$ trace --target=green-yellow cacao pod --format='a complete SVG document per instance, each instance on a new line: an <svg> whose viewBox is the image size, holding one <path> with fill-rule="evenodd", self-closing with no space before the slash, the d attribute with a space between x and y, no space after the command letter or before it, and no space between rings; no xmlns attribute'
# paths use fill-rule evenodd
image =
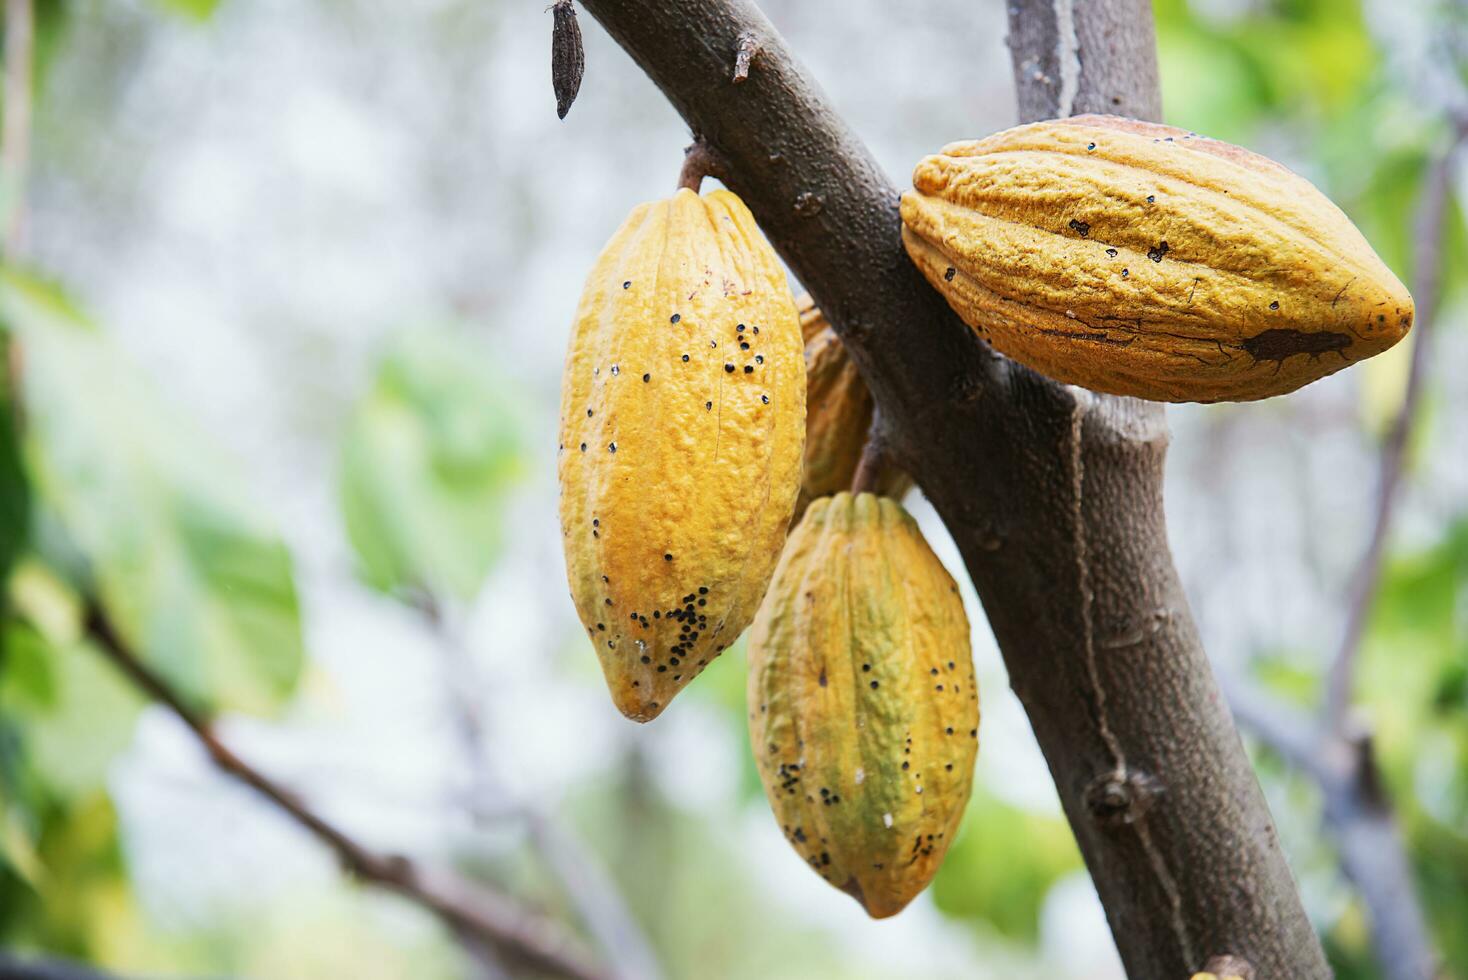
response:
<svg viewBox="0 0 1468 980"><path fill-rule="evenodd" d="M931 880L956 832L971 789L980 714L967 623L958 588L900 503L875 495L842 493L814 501L789 540L749 639L748 704L751 740L766 794L788 840L804 860L827 881L852 895L876 919L896 914Z"/></svg>
<svg viewBox="0 0 1468 980"><path fill-rule="evenodd" d="M1243 401L1285 393L1390 347L1409 331L1414 314L1412 298L1344 214L1310 183L1262 155L1178 129L1116 117L1089 115L1020 126L980 140L952 144L920 162L901 205L904 242L913 261L967 323L1004 354L1057 380L1105 392L1165 401Z"/></svg>
<svg viewBox="0 0 1468 980"><path fill-rule="evenodd" d="M605 248L586 282L570 341L562 387L559 463L562 534L571 592L583 624L596 647L613 700L625 715L640 722L656 718L678 691L739 636L756 613L779 555L799 487L805 412L804 364L798 315L783 269L743 203L727 190L702 195L683 188L672 198L638 206Z"/></svg>
<svg viewBox="0 0 1468 980"><path fill-rule="evenodd" d="M805 347L807 390L806 433L802 485L792 522L797 525L812 500L850 489L871 425L874 408L873 398L837 335L808 294L797 298ZM898 500L912 487L912 478L899 468L887 467L880 475L872 491Z"/></svg>

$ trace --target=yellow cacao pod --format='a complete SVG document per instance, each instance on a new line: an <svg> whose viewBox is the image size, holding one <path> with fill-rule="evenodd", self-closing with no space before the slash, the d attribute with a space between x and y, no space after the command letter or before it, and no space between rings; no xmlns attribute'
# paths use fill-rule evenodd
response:
<svg viewBox="0 0 1468 980"><path fill-rule="evenodd" d="M586 282L571 337L562 386L559 463L561 524L570 588L581 619L596 648L613 700L627 717L646 722L746 628L758 608L780 552L799 486L805 411L804 361L797 312L782 266L740 199L725 190L701 196L684 188L672 198L638 206L605 248Z"/></svg>
<svg viewBox="0 0 1468 980"><path fill-rule="evenodd" d="M901 204L904 242L913 261L967 323L1003 353L1059 381L1107 392L1165 401L1243 401L1285 393L1388 348L1409 331L1413 317L1413 300L1343 213L1305 179L1256 153L1170 127L1109 116L1090 115L1020 126L980 140L952 144L920 162Z"/></svg>
<svg viewBox="0 0 1468 980"><path fill-rule="evenodd" d="M828 882L854 896L875 919L897 914L931 880L954 836L970 793L979 721L978 697L969 644L969 627L957 587L900 503L875 495L842 493L815 501L791 536L750 637L748 699L751 742L766 794L786 836L799 855Z"/></svg>
<svg viewBox="0 0 1468 980"><path fill-rule="evenodd" d="M870 392L834 330L808 295L797 298L805 350L807 385L806 435L801 489L792 522L797 525L812 500L850 489L873 418L874 404ZM872 491L898 500L912 487L912 478L899 468L885 468Z"/></svg>

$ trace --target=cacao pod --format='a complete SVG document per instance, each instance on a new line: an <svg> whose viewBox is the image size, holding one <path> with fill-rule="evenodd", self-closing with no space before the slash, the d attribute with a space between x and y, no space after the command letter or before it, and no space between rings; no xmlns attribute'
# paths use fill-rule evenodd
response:
<svg viewBox="0 0 1468 980"><path fill-rule="evenodd" d="M1408 332L1413 318L1413 300L1343 213L1302 177L1255 153L1171 127L1092 114L1020 126L980 140L952 144L917 164L913 190L902 197L903 238L910 257L965 321L1004 354L1055 379L1105 392L1165 401L1251 400L1282 394L1388 348Z"/></svg>
<svg viewBox="0 0 1468 980"><path fill-rule="evenodd" d="M701 196L683 188L673 198L638 206L602 252L587 280L572 333L562 386L559 463L561 525L570 587L579 615L595 645L614 703L633 720L647 721L750 624L780 553L799 486L805 411L805 378L798 316L783 268L740 199L725 190Z"/></svg>
<svg viewBox="0 0 1468 980"><path fill-rule="evenodd" d="M842 493L814 501L789 540L749 642L748 704L751 742L767 796L789 842L817 873L858 900L874 919L896 914L931 880L956 832L971 789L979 713L967 620L957 586L899 503L871 494Z"/></svg>
<svg viewBox="0 0 1468 980"><path fill-rule="evenodd" d="M850 489L873 418L873 398L837 335L808 294L797 299L804 342L807 383L807 409L804 460L801 489L791 525L798 524L811 500ZM891 467L884 469L872 491L899 500L912 485L912 479L903 470Z"/></svg>

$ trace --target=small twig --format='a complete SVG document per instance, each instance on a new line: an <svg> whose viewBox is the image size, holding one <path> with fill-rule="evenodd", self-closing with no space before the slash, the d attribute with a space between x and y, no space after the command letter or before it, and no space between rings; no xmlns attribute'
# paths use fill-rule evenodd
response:
<svg viewBox="0 0 1468 980"><path fill-rule="evenodd" d="M752 34L746 33L740 35L732 79L732 83L737 85L747 81L752 63L759 51L759 45L757 40Z"/></svg>
<svg viewBox="0 0 1468 980"><path fill-rule="evenodd" d="M24 190L29 165L31 124L34 35L34 14L32 0L5 0L5 23L3 105L3 129L0 133L0 204L3 208L3 245L5 258L10 261L22 250L24 237Z"/></svg>
<svg viewBox="0 0 1468 980"><path fill-rule="evenodd" d="M552 921L524 909L509 897L448 871L419 868L403 856L380 854L364 846L314 812L294 794L243 761L217 737L210 723L130 650L98 604L88 606L85 623L87 635L138 688L170 710L188 728L218 768L253 789L334 851L345 868L361 879L394 892L438 914L453 930L469 935L529 967L578 980L605 980L606 973L592 964L579 942Z"/></svg>
<svg viewBox="0 0 1468 980"><path fill-rule="evenodd" d="M606 955L616 976L646 980L655 980L663 974L652 949L597 857L552 815L533 805L513 803L491 808L491 801L502 804L505 794L484 749L484 725L479 703L471 692L482 690L454 611L426 590L413 590L410 603L418 609L435 638L445 669L445 687L471 776L470 812L476 821L512 815L523 821L541 858L560 884L586 927Z"/></svg>
<svg viewBox="0 0 1468 980"><path fill-rule="evenodd" d="M1345 628L1328 673L1324 707L1324 723L1331 731L1342 732L1347 728L1357 660L1373 602L1379 586L1386 544L1391 529L1411 435L1418 418L1441 291L1442 257L1453 164L1468 132L1460 122L1451 143L1430 169L1417 214L1415 239L1418 247L1413 293L1417 305L1409 373L1403 403L1381 447L1379 483L1374 517L1368 544L1351 579Z"/></svg>
<svg viewBox="0 0 1468 980"><path fill-rule="evenodd" d="M1383 790L1371 740L1363 732L1345 733L1322 729L1307 713L1272 699L1238 681L1226 679L1224 684L1235 719L1284 760L1316 784L1324 800L1324 821L1334 840L1343 871L1356 888L1367 910L1375 953L1385 975L1393 980L1431 980L1436 971L1437 956L1416 891L1405 842Z"/></svg>
<svg viewBox="0 0 1468 980"><path fill-rule="evenodd" d="M582 36L572 0L559 0L553 6L552 74L553 90L556 97L558 118L564 119L579 92L584 72L585 62Z"/></svg>
<svg viewBox="0 0 1468 980"><path fill-rule="evenodd" d="M695 138L694 142L685 148L685 155L678 179L678 187L699 191L704 177L709 176L718 177L721 169L718 160L702 138Z"/></svg>

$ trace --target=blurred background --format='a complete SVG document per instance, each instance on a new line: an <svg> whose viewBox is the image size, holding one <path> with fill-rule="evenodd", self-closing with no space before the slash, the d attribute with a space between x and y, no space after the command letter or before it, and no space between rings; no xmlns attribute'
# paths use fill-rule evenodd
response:
<svg viewBox="0 0 1468 980"><path fill-rule="evenodd" d="M217 715L218 738L364 845L491 884L630 970L669 977L1120 978L1105 919L956 551L919 493L908 502L969 602L984 710L977 780L962 832L932 888L896 919L877 923L803 867L771 818L746 746L743 643L721 657L656 724L636 727L616 714L566 592L556 511L555 450L562 352L585 270L632 205L672 191L689 133L653 86L585 14L586 82L566 121L557 121L548 70L550 16L544 3L476 0L36 0L30 179L3 188L13 227L0 307L22 383L23 440L0 447L2 554L11 560L0 676L0 946L135 976L454 978L519 973L470 947L418 904L353 880L327 847L213 764L191 731L116 671L85 628L87 594L190 707ZM1173 547L1215 666L1301 712L1313 711L1348 616L1350 577L1370 538L1382 442L1402 405L1414 335L1388 354L1269 403L1172 409L1167 508ZM1468 13L1456 0L1157 0L1166 122L1257 149L1309 177L1346 210L1404 282L1415 281L1414 209L1468 84ZM1361 649L1358 692L1428 920L1450 976L1468 976L1468 391L1463 219L1446 205L1443 295L1396 513ZM923 153L1013 124L1013 92L1001 0L764 0L762 5L844 116L900 185ZM1363 905L1323 824L1320 788L1279 754L1247 737L1287 853L1340 977L1379 977ZM1462 166L1450 173L1450 200L1468 187Z"/></svg>

